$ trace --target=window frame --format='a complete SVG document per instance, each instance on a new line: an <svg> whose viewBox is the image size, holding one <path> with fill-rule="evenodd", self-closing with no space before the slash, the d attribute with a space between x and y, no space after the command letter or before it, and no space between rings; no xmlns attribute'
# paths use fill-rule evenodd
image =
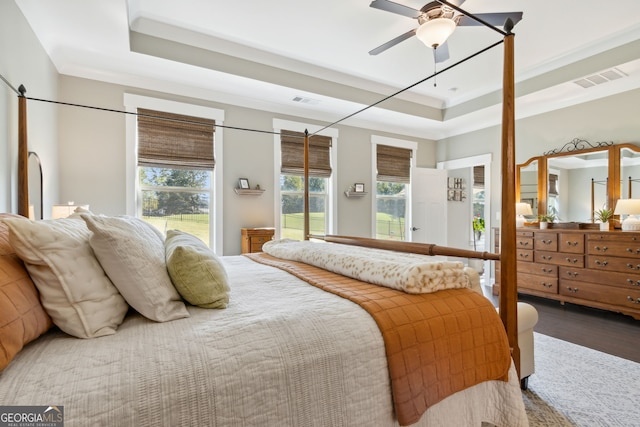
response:
<svg viewBox="0 0 640 427"><path fill-rule="evenodd" d="M274 190L274 198L275 238L281 238L282 234L281 219L281 205L282 195L280 182L282 163L282 155L280 137L281 130L286 130L300 132L306 132L313 133L323 128L321 126L279 119L273 119L274 137L274 182L273 186ZM327 136L332 138L332 146L330 150L330 159L332 171L331 176L327 181L326 200L325 228L327 234L336 234L337 224L337 165L338 130L333 128L327 128L318 133L321 135Z"/></svg>
<svg viewBox="0 0 640 427"><path fill-rule="evenodd" d="M371 234L372 238L376 238L377 234L377 203L378 199L377 190L377 145L384 145L408 149L412 151L410 162L410 183L406 184L405 223L404 231L405 237L404 242L411 242L412 233L410 231L410 226L412 223L412 184L414 172L416 165L417 150L418 146L417 142L413 141L391 138L375 135L371 135L371 168L372 172L371 185L373 196L371 199L371 210L372 214L371 223Z"/></svg>
<svg viewBox="0 0 640 427"><path fill-rule="evenodd" d="M125 165L126 191L126 215L137 216L141 207L140 186L138 177L137 154L137 117L136 113L138 108L142 108L163 111L215 120L216 125L223 126L225 114L224 110L157 98L125 93L124 98L125 110L130 113L126 117L126 161ZM210 211L215 213L209 217L209 246L217 254L223 254L223 185L222 181L223 175L222 161L217 161L211 177L210 196ZM223 132L219 131L214 133L214 157L218 160L222 159L223 147Z"/></svg>

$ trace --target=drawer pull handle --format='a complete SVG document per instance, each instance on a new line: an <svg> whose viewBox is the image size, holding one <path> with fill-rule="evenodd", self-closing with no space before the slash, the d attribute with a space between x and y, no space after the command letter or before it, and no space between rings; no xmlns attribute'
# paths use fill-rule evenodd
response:
<svg viewBox="0 0 640 427"><path fill-rule="evenodd" d="M528 258L529 256L529 254L527 253L519 253L519 256L523 258Z"/></svg>
<svg viewBox="0 0 640 427"><path fill-rule="evenodd" d="M640 280L635 280L635 281L632 279L627 279L627 281L630 285L635 286L640 286Z"/></svg>
<svg viewBox="0 0 640 427"><path fill-rule="evenodd" d="M576 293L580 290L577 288L573 288L568 286L566 287L568 291L575 293Z"/></svg>
<svg viewBox="0 0 640 427"><path fill-rule="evenodd" d="M569 277L578 278L576 277L580 274L576 271L567 271L567 275L571 276Z"/></svg>
<svg viewBox="0 0 640 427"><path fill-rule="evenodd" d="M604 261L596 260L595 263L597 265L606 266L608 265L608 261ZM627 265L630 266L630 264Z"/></svg>
<svg viewBox="0 0 640 427"><path fill-rule="evenodd" d="M548 269L543 267L542 270L543 273L554 273L554 270L552 268Z"/></svg>
<svg viewBox="0 0 640 427"><path fill-rule="evenodd" d="M636 304L640 304L640 298L634 299L633 297L629 296L627 296L627 298L631 303Z"/></svg>
<svg viewBox="0 0 640 427"><path fill-rule="evenodd" d="M548 245L552 243L553 242L552 240L542 239L541 238L541 242L544 244L547 244Z"/></svg>
<svg viewBox="0 0 640 427"><path fill-rule="evenodd" d="M566 244L569 246L574 246L574 247L578 245L578 242L576 241L566 241Z"/></svg>
<svg viewBox="0 0 640 427"><path fill-rule="evenodd" d="M608 247L605 246L601 248L602 247L596 246L594 247L596 251L600 251L605 252L608 250Z"/></svg>
<svg viewBox="0 0 640 427"><path fill-rule="evenodd" d="M542 259L545 260L551 260L552 256L548 255L550 256L542 255Z"/></svg>
<svg viewBox="0 0 640 427"><path fill-rule="evenodd" d="M566 261L573 264L575 264L579 261L576 259L572 259L568 257L566 257Z"/></svg>
<svg viewBox="0 0 640 427"><path fill-rule="evenodd" d="M523 246L527 246L529 243L530 242L519 241L518 243Z"/></svg>
<svg viewBox="0 0 640 427"><path fill-rule="evenodd" d="M553 286L553 284L551 283L547 283L543 282L541 283L543 287L550 288L554 287Z"/></svg>
<svg viewBox="0 0 640 427"><path fill-rule="evenodd" d="M640 265L633 266L631 263L627 263L627 267L633 270L640 270Z"/></svg>

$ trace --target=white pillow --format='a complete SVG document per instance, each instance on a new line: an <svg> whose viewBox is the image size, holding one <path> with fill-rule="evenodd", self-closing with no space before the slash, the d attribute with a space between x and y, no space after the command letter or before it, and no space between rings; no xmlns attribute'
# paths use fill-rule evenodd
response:
<svg viewBox="0 0 640 427"><path fill-rule="evenodd" d="M39 221L32 221L24 219L3 219L9 228L10 243L18 255L23 261L32 279L38 288L43 306L56 325L65 332L78 338L90 338L114 334L128 312L128 305L108 278L95 257L89 243L90 232L83 221L79 219L63 219Z"/></svg>
<svg viewBox="0 0 640 427"><path fill-rule="evenodd" d="M89 241L103 269L128 303L141 314L149 319L160 322L189 317L189 313L172 283L167 271L165 260L164 238L153 226L140 219L132 217L110 217L81 214L82 218L93 233Z"/></svg>

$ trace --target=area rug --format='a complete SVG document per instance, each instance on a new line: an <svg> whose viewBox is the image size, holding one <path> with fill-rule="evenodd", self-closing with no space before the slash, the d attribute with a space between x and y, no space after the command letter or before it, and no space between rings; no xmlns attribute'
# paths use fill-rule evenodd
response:
<svg viewBox="0 0 640 427"><path fill-rule="evenodd" d="M551 426L610 427L640 427L640 364L624 359L537 333L535 333L535 372L529 379L529 388L523 394L526 409L531 427Z"/></svg>

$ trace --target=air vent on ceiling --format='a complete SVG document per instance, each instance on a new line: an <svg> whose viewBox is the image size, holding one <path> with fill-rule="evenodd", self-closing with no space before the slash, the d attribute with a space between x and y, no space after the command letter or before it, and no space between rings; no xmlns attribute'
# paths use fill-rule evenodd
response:
<svg viewBox="0 0 640 427"><path fill-rule="evenodd" d="M297 96L293 98L293 101L296 102L313 105L315 105L319 104L320 101L316 99L305 97Z"/></svg>
<svg viewBox="0 0 640 427"><path fill-rule="evenodd" d="M621 78L627 76L626 74L616 68L614 68L574 81L574 83L584 88L587 88Z"/></svg>

